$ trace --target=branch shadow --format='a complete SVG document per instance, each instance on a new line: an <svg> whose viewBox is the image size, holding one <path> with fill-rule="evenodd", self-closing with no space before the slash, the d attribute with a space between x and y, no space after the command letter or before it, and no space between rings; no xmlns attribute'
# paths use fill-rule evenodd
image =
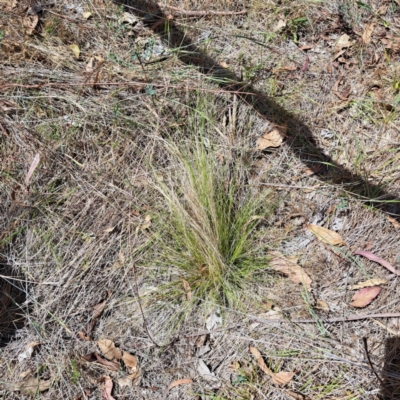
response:
<svg viewBox="0 0 400 400"><path fill-rule="evenodd" d="M400 199L397 194L391 193L382 186L369 182L368 177L355 173L341 165L324 153L323 149L318 144L309 127L302 121L300 117L288 111L264 93L258 90L235 74L220 67L217 61L208 56L205 52L200 50L196 44L182 31L154 1L114 0L118 4L126 6L126 11L141 16L143 25L157 33L164 44L172 49L184 49L178 53L179 60L187 65L196 67L198 71L214 79L220 88L226 91L236 94L240 100L251 106L255 112L277 125L288 125L287 137L286 142L298 159L309 168L315 172L315 176L324 181L339 185L346 185L346 191L352 195L361 198L372 208L379 209L400 221Z"/></svg>
<svg viewBox="0 0 400 400"><path fill-rule="evenodd" d="M391 400L400 399L400 337L397 336L386 339L385 344L385 353L384 364L382 372L382 385L380 393L380 398L383 400Z"/></svg>

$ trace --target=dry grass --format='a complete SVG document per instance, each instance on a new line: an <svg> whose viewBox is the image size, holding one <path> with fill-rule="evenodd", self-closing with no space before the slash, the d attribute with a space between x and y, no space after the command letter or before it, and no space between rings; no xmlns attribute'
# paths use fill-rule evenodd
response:
<svg viewBox="0 0 400 400"><path fill-rule="evenodd" d="M1 273L0 313L6 307L14 334L0 350L0 384L22 381L21 374L52 380L51 389L40 393L39 398L74 398L90 388L91 398L100 397L99 378L106 374L112 376L114 398L183 399L293 399L293 391L311 399L349 399L396 398L399 388L397 337L400 328L397 319L367 319L349 322L329 322L330 317L398 311L399 279L369 261L351 257L353 251L366 248L397 265L399 233L388 219L388 213L398 214L398 205L386 199L399 196L398 118L399 62L397 43L399 7L395 1L247 1L248 15L199 17L182 16L175 10L173 19L154 28L153 10L141 2L118 4L105 1L44 3L35 32L29 32L35 13L28 13L28 1L0 1L1 90L0 143L1 170L0 211L0 252L10 269ZM236 301L229 301L207 283L227 283L226 276L196 281L203 264L213 264L193 259L182 236L188 228L206 220L208 195L215 200L224 194L212 185L236 175L233 211L238 212L248 196L257 203L264 198L274 204L273 213L249 226L251 239L242 249L265 259L267 250L279 250L287 256L296 256L313 281L311 293L305 298L303 288L282 276L262 274L257 283L246 275L239 292L234 284L229 289ZM92 339L108 338L138 357L143 379L138 387L120 387L116 382L126 371L108 371L104 365L83 361L82 356L97 349L95 342L79 340L77 332L86 331L95 307L110 289L112 295L90 334ZM351 285L372 277L389 279L378 298L364 310L350 309ZM254 151L255 142L272 123L288 122L288 135L283 146L263 153ZM276 386L258 367L247 348L257 346L271 371L296 371L294 379L284 387ZM311 222L339 232L348 245L341 251L322 244L304 228ZM215 228L202 224L196 245L205 257L223 253L205 251L217 241ZM335 42L346 32L355 43L335 59ZM205 10L204 2L186 0L169 4L185 10ZM18 356L30 342L41 342L30 359L18 362ZM24 183L29 166L37 153L41 159L28 187ZM366 358L362 337L368 338L370 358L385 387L376 379ZM129 11L144 18L135 28L120 19ZM211 5L216 10L240 10L236 3L226 0ZM371 43L362 43L361 35L369 23L375 23ZM201 359L216 376L209 380L197 370ZM10 287L23 288L23 299L12 293L17 308L10 307ZM174 380L190 377L194 384L167 389ZM21 399L30 397L1 388L4 399ZM186 313L188 291L182 286L182 277L190 284L193 298ZM315 319L320 323L292 324L290 319ZM281 322L267 321L274 311L285 317ZM318 308L318 299L328 303L329 313ZM81 53L77 59L69 46L78 45ZM307 69L305 53L298 46L309 45ZM284 20L287 26L275 31L278 19ZM25 326L14 325L22 312ZM1 326L0 338L7 337L7 328ZM227 230L229 244L237 232ZM178 314L181 318L179 328L172 323ZM200 169L208 179L198 181ZM380 202L384 212L370 206ZM259 215L257 207L245 216Z"/></svg>

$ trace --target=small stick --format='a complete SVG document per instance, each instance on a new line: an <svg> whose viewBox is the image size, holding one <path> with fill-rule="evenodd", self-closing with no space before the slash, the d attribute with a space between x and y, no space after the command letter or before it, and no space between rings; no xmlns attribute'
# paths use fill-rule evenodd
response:
<svg viewBox="0 0 400 400"><path fill-rule="evenodd" d="M358 320L378 318L400 318L400 313L380 313L382 314L352 315L345 317L337 317L326 319L320 319L325 323L345 322ZM296 323L313 323L316 321L313 319L292 319L294 320L286 319L272 319L266 320L261 318L255 317L250 318L254 320L263 323L289 322Z"/></svg>
<svg viewBox="0 0 400 400"><path fill-rule="evenodd" d="M235 12L229 11L196 11L186 10L161 3L157 3L160 8L165 8L169 10L171 10L182 15L191 16L206 16L210 15L225 16L242 15L248 13L248 10L246 9L239 11Z"/></svg>

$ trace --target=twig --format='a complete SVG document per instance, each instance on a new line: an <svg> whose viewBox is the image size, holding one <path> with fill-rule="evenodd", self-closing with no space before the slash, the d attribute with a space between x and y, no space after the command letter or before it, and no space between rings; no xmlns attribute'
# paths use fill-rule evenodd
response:
<svg viewBox="0 0 400 400"><path fill-rule="evenodd" d="M365 337L363 337L363 339L365 350L366 355L371 368L371 369L377 378L378 380L381 384L384 389L385 387L385 385L382 380L377 373L370 358L369 352L368 349L367 338Z"/></svg>
<svg viewBox="0 0 400 400"><path fill-rule="evenodd" d="M380 314L354 315L352 315L345 317L337 317L325 319L320 319L325 323L345 322L358 320L378 318L400 318L400 313L382 313ZM263 323L275 323L279 322L281 323L285 322L300 323L313 323L316 321L313 319L268 319L268 320L252 316L251 319Z"/></svg>
<svg viewBox="0 0 400 400"><path fill-rule="evenodd" d="M235 12L231 11L211 11L213 10L205 11L196 11L186 10L161 3L157 3L160 8L165 8L169 10L171 10L179 14L187 16L208 16L210 15L225 16L241 15L249 13L247 9Z"/></svg>
<svg viewBox="0 0 400 400"><path fill-rule="evenodd" d="M142 317L143 321L143 325L149 338L154 345L159 348L163 347L162 346L156 343L149 331L147 324L147 323L143 310L140 299L140 297L137 280L137 273L135 264L133 264L132 268L134 273L134 277L135 289L136 294L138 303Z"/></svg>

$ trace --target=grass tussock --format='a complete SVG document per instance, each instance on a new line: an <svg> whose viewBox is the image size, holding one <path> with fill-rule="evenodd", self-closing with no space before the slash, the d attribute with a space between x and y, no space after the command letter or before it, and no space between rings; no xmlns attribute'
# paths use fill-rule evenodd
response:
<svg viewBox="0 0 400 400"><path fill-rule="evenodd" d="M266 245L260 237L263 228L272 209L272 204L268 191L256 194L246 183L248 168L244 164L241 156L219 152L209 141L206 134L206 118L204 115L187 126L188 136L165 141L165 146L175 167L173 172L165 179L156 179L156 187L164 200L166 217L161 219L161 228L159 238L161 251L160 260L163 266L173 270L180 277L165 286L169 296L174 295L182 296L182 288L186 293L186 297L194 301L207 300L217 304L235 307L247 296L254 294L255 283L268 267L268 259L265 249Z"/></svg>

